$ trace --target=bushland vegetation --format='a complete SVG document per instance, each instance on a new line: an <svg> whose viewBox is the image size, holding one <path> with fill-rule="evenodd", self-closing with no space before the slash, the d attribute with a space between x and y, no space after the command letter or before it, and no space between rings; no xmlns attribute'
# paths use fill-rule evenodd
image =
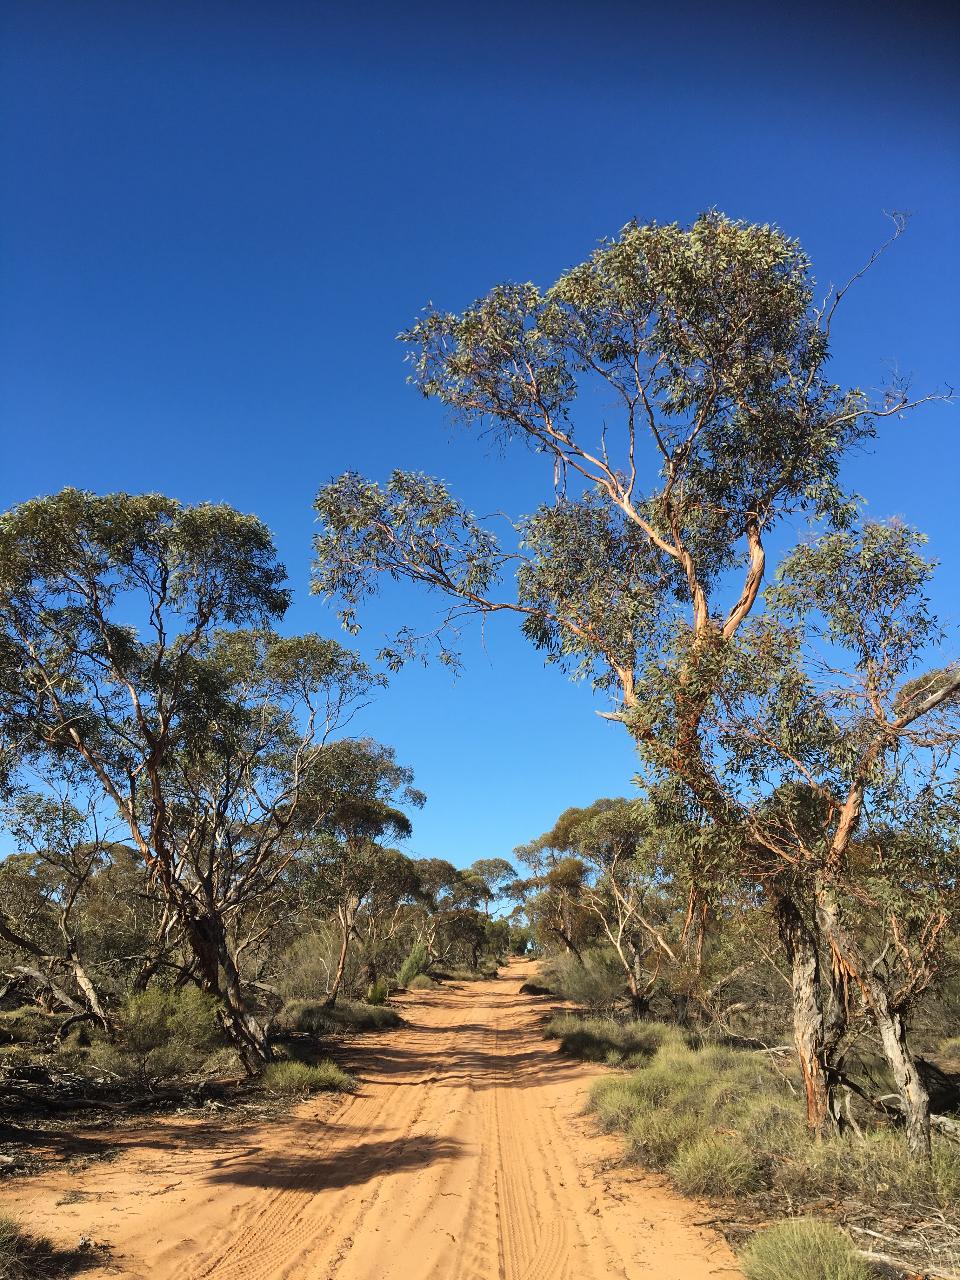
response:
<svg viewBox="0 0 960 1280"><path fill-rule="evenodd" d="M399 849L424 798L389 746L347 735L351 720L384 683L354 652L318 635L284 636L277 628L290 599L270 534L259 521L222 506L185 507L161 495L94 495L70 490L15 507L0 518L0 804L8 841L0 867L0 1099L17 1104L116 1094L151 1096L211 1077L259 1077L270 1092L348 1087L347 1077L316 1059L308 1044L343 1032L397 1026L388 996L430 970L478 974L509 947L509 927L491 913L510 865L490 859L464 871L443 860L412 858Z"/></svg>
<svg viewBox="0 0 960 1280"><path fill-rule="evenodd" d="M957 1121L958 899L960 672L954 642L930 604L934 569L920 532L895 519L873 519L844 483L844 459L924 400L896 379L876 395L833 380L829 348L845 295L905 229L896 217L892 237L846 285L819 294L803 249L777 229L708 213L689 226L632 223L548 288L501 284L459 315L428 309L405 335L413 385L465 422L543 460L541 503L509 525L478 520L439 479L399 470L383 483L348 472L318 491L313 591L336 604L349 635L384 577L419 583L443 603L426 636L404 625L379 654L388 671L429 649L456 668L463 625L473 616L512 614L533 646L607 700L603 714L637 746L637 794L570 810L516 852L526 871L493 857L465 870L402 852L422 795L390 746L348 732L387 677L334 639L282 631L290 593L268 529L256 518L217 504L186 506L167 496L68 491L23 503L0 517L0 796L9 845L0 867L0 1090L19 1099L64 1078L157 1092L164 1080L231 1069L297 1092L338 1080L313 1044L343 1028L389 1026L391 989L486 971L511 948L532 944L544 958L544 981L591 1015L555 1028L566 1048L626 1065L615 1108L637 1149L691 1191L785 1194L788 1165L806 1191L896 1159L912 1201L947 1225ZM801 1154L753 1143L748 1100L764 1099L768 1078L780 1080ZM652 1082L688 1073L702 1091L674 1096Z"/></svg>
<svg viewBox="0 0 960 1280"><path fill-rule="evenodd" d="M517 850L529 867L525 911L557 988L591 1010L654 1020L773 1061L796 1090L806 1153L895 1151L909 1185L936 1187L959 1135L957 1082L949 1056L957 1012L960 682L955 642L930 605L934 570L921 534L897 519L871 518L844 482L844 459L927 399L896 379L876 394L833 380L829 348L848 293L906 229L896 216L891 237L845 285L819 293L803 249L776 228L733 221L713 211L688 226L631 223L544 291L532 284L498 286L458 315L429 308L405 335L413 384L462 423L543 459L542 504L507 526L475 517L440 479L397 470L384 482L348 472L318 492L314 591L338 604L349 631L384 577L417 583L440 601L440 616L421 635L408 626L386 641L382 657L394 667L431 649L455 668L468 619L510 613L546 658L611 699L603 714L629 734L637 747L639 795L562 813L553 829ZM701 1113L693 1146L670 1153L680 1185L694 1187L698 1168L726 1169L729 1190L747 1191L751 1180ZM620 1061L639 1053L618 1022L609 1050ZM595 1057L601 1032L585 1022L578 1045ZM924 1192L930 1205L947 1212L940 1191Z"/></svg>

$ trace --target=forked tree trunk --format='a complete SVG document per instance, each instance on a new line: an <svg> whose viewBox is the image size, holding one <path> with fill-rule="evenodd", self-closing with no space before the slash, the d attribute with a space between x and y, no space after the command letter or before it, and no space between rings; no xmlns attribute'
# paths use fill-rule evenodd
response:
<svg viewBox="0 0 960 1280"><path fill-rule="evenodd" d="M185 920L186 936L197 963L201 988L221 1000L220 1021L248 1074L255 1075L272 1059L266 1031L257 1018L245 1008L238 974L231 955L222 922L217 916L208 914Z"/></svg>
<svg viewBox="0 0 960 1280"><path fill-rule="evenodd" d="M835 1090L825 1063L824 1055L826 1032L823 1008L819 956L815 940L794 900L788 894L780 894L775 901L774 908L780 937L790 963L793 1004L794 1037L805 1090L808 1129L819 1137L835 1124L837 1112L834 1096Z"/></svg>
<svg viewBox="0 0 960 1280"><path fill-rule="evenodd" d="M888 990L883 980L867 962L854 938L850 936L843 922L839 902L831 884L821 884L818 893L818 913L823 929L837 958L857 980L873 1015L885 1058L893 1076L901 1102L908 1146L912 1154L923 1160L931 1157L930 1097L909 1044L906 1027L901 1010L891 1007Z"/></svg>

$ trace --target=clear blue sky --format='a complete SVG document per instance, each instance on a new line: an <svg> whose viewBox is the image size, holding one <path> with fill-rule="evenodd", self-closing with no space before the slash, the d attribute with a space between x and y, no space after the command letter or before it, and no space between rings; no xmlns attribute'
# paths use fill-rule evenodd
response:
<svg viewBox="0 0 960 1280"><path fill-rule="evenodd" d="M910 233L849 299L835 342L837 380L879 386L891 365L913 373L918 390L958 382L958 25L946 7L839 4L843 17L808 6L667 5L590 3L446 5L61 0L5 0L0 35L0 238L0 407L4 432L1 505L63 487L165 491L186 501L223 500L257 513L273 528L297 594L288 627L334 631L335 617L307 594L314 492L348 466L381 478L396 465L442 474L476 510L529 510L542 495L531 460L492 455L407 388L396 334L427 300L457 309L501 279L549 281L631 217L688 221L710 205L742 219L776 222L803 242L823 283L846 278L887 234L884 208L912 211ZM464 861L501 854L545 828L564 806L628 791L635 762L624 733L593 716L589 693L545 669L506 620L467 645L464 677L414 668L395 678L366 720L414 768L430 802L417 819L412 851ZM847 471L877 516L900 515L926 529L943 566L937 601L953 626L959 621L960 406L938 405L884 429L880 446ZM361 642L372 653L385 622L421 608L411 587L373 611Z"/></svg>

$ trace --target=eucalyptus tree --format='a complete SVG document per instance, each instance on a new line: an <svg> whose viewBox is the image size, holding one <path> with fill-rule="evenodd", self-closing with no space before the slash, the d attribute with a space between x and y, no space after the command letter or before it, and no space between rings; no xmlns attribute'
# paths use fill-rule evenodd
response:
<svg viewBox="0 0 960 1280"><path fill-rule="evenodd" d="M12 951L14 972L33 978L42 990L56 980L70 988L69 1007L75 1018L87 1016L108 1031L111 1026L93 964L121 958L98 946L97 932L90 899L118 850L92 802L82 811L67 794L21 792L7 802L0 814L18 850L0 862L0 938ZM61 1002L65 1000L62 985L57 988Z"/></svg>
<svg viewBox="0 0 960 1280"><path fill-rule="evenodd" d="M478 901L482 903L485 914L489 917L494 904L506 898L511 885L516 879L516 871L508 861L502 858L475 859L465 873L477 886Z"/></svg>
<svg viewBox="0 0 960 1280"><path fill-rule="evenodd" d="M369 739L339 741L328 750L312 780L306 811L314 831L311 856L313 875L308 887L317 909L335 914L340 934L339 954L325 1002L331 1008L337 1000L346 969L350 946L358 934L357 922L361 909L371 909L378 897L397 902L413 895L418 885L408 859L383 843L385 838L404 839L412 833L412 823L400 805L421 806L426 797L413 787L413 771L397 762L393 750Z"/></svg>
<svg viewBox="0 0 960 1280"><path fill-rule="evenodd" d="M571 881L577 907L595 917L602 937L614 951L622 970L636 1016L646 1013L663 961L678 967L683 956L682 941L683 908L674 895L669 871L662 866L660 841L649 807L621 799L600 799L587 808L567 808L550 830L517 851L527 861L546 855L553 866L564 858L575 857L587 873Z"/></svg>
<svg viewBox="0 0 960 1280"><path fill-rule="evenodd" d="M597 937L597 920L582 902L588 876L587 863L572 855L557 856L549 846L533 841L516 849L517 856L531 867L533 874L524 884L524 909L535 939L542 946L554 946L558 944L583 965L583 950Z"/></svg>
<svg viewBox="0 0 960 1280"><path fill-rule="evenodd" d="M901 1099L911 1146L921 1154L929 1149L929 1100L908 1039L907 1013L932 982L956 922L960 802L957 783L960 742L960 666L937 667L932 661L943 635L926 594L934 566L922 556L923 537L899 522L860 524L801 544L784 561L767 596L768 610L748 627L718 666L717 694L704 718L712 739L723 747L715 777L741 812L757 879L793 884L792 900L803 903L826 947L825 973L817 959L807 985L808 1004L802 1029L828 1074L836 1065L830 1057L842 1044L845 1016L852 1001L859 1001L875 1025Z"/></svg>
<svg viewBox="0 0 960 1280"><path fill-rule="evenodd" d="M545 460L545 501L503 540L492 523L475 517L439 479L396 471L385 485L348 472L318 492L314 591L339 600L345 626L355 628L358 608L384 576L418 582L445 600L439 627L422 636L405 627L382 650L387 661L397 666L435 639L441 660L456 664L458 630L470 616L509 612L519 617L525 635L549 657L611 694L617 705L606 715L623 722L639 746L647 779L677 781L688 791L698 825L711 822L732 846L744 836L744 810L721 776L723 750L705 719L717 696L727 655L758 606L772 535L802 520L842 533L856 521L856 506L840 485L844 454L876 437L878 423L917 404L904 386L892 385L877 399L833 381L828 372L831 332L841 300L862 271L817 304L809 262L798 244L774 227L747 225L710 212L690 226L630 224L544 292L532 284L499 286L459 315L428 310L407 333L414 386L466 423L533 450ZM827 1035L815 985L823 920L801 898L807 889L760 840L744 846L739 874L754 881L758 864L791 966L798 1052L807 1087L809 1124L820 1131L833 1113L824 1055ZM690 845L688 882L708 887L713 864ZM841 803L852 831L860 816L855 790Z"/></svg>
<svg viewBox="0 0 960 1280"><path fill-rule="evenodd" d="M256 1070L270 1055L264 1029L245 999L236 956L236 939L245 911L272 891L305 837L294 819L303 790L333 735L377 681L354 654L319 636L282 637L273 629L288 607L289 595L269 532L259 520L221 505L184 506L162 495L96 495L71 489L25 503L0 516L0 727L10 786L71 781L102 812L120 821L170 919L182 932L199 985L220 998L223 1021L248 1069Z"/></svg>
<svg viewBox="0 0 960 1280"><path fill-rule="evenodd" d="M414 863L416 878L413 899L415 940L426 947L427 960L431 963L438 958L443 921L457 903L462 883L462 872L447 860L439 858L420 858Z"/></svg>

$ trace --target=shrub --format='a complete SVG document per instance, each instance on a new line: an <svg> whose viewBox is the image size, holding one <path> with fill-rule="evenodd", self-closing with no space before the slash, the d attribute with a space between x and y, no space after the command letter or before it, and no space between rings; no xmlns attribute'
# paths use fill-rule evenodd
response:
<svg viewBox="0 0 960 1280"><path fill-rule="evenodd" d="M910 1156L903 1135L894 1130L882 1130L860 1136L849 1134L819 1143L808 1143L801 1147L795 1157L784 1159L775 1172L775 1185L795 1197L812 1197L827 1194L838 1198L855 1197L879 1204L909 1203L939 1209L955 1207L960 1189L960 1151L950 1142L935 1141L932 1162L919 1161Z"/></svg>
<svg viewBox="0 0 960 1280"><path fill-rule="evenodd" d="M738 1127L748 1145L755 1149L781 1149L796 1150L801 1148L807 1140L807 1132L803 1117L796 1103L780 1098L761 1094L744 1102L741 1109Z"/></svg>
<svg viewBox="0 0 960 1280"><path fill-rule="evenodd" d="M274 1030L281 1034L305 1034L318 1037L346 1031L381 1030L397 1027L402 1021L396 1011L385 1006L342 1001L330 1009L321 1001L289 1000L274 1021Z"/></svg>
<svg viewBox="0 0 960 1280"><path fill-rule="evenodd" d="M435 988L437 983L425 973L419 973L408 984L408 990L415 991Z"/></svg>
<svg viewBox="0 0 960 1280"><path fill-rule="evenodd" d="M783 1221L755 1236L743 1253L741 1261L746 1280L873 1280L874 1272L859 1256L849 1240L840 1230L826 1223L805 1219Z"/></svg>
<svg viewBox="0 0 960 1280"><path fill-rule="evenodd" d="M60 1250L47 1239L23 1230L15 1220L5 1215L0 1215L0 1280L38 1280L42 1277L59 1277L74 1273L82 1262L82 1257L77 1252Z"/></svg>
<svg viewBox="0 0 960 1280"><path fill-rule="evenodd" d="M659 1107L652 1111L637 1111L630 1125L630 1155L655 1169L666 1169L681 1148L696 1140L703 1131L703 1120L687 1111L667 1111Z"/></svg>
<svg viewBox="0 0 960 1280"><path fill-rule="evenodd" d="M591 1107L596 1113L602 1127L608 1130L629 1128L634 1118L644 1106L644 1102L639 1095L636 1087L637 1077L609 1076L598 1080L592 1088L590 1102Z"/></svg>
<svg viewBox="0 0 960 1280"><path fill-rule="evenodd" d="M299 936L284 953L277 986L285 997L318 1000L328 991L337 966L340 944L339 932L331 926L321 925L307 933ZM352 947L348 954L343 986L348 993L362 989L358 973L359 961L357 949Z"/></svg>
<svg viewBox="0 0 960 1280"><path fill-rule="evenodd" d="M0 1280L18 1280L22 1277L26 1280L30 1273L27 1269L30 1262L30 1243L16 1223L6 1216L0 1216Z"/></svg>
<svg viewBox="0 0 960 1280"><path fill-rule="evenodd" d="M547 985L561 997L593 1011L605 1011L614 1007L624 995L625 987L623 972L611 950L598 949L584 952L582 964L574 955L567 953L553 957L543 965L543 978Z"/></svg>
<svg viewBox="0 0 960 1280"><path fill-rule="evenodd" d="M759 1188L762 1184L761 1170L754 1156L740 1137L712 1134L707 1134L681 1146L668 1167L671 1178L679 1190L688 1195L703 1195L728 1198Z"/></svg>
<svg viewBox="0 0 960 1280"><path fill-rule="evenodd" d="M60 1026L61 1020L36 1006L27 1005L13 1010L0 1011L0 1044L34 1044L49 1036L54 1035Z"/></svg>
<svg viewBox="0 0 960 1280"><path fill-rule="evenodd" d="M439 977L446 980L456 982L477 982L497 976L497 970L495 966L491 968L482 967L476 971L471 969L457 966L444 967L440 969L433 969L434 973Z"/></svg>
<svg viewBox="0 0 960 1280"><path fill-rule="evenodd" d="M560 1039L560 1050L588 1060L618 1064L639 1065L666 1045L684 1045L683 1034L679 1029L665 1024L635 1021L623 1022L610 1018L584 1018L575 1014L560 1014L549 1019L543 1033L549 1038Z"/></svg>
<svg viewBox="0 0 960 1280"><path fill-rule="evenodd" d="M415 943L401 965L397 975L397 982L399 986L406 988L414 977L420 974L426 969L428 961L427 949L424 943Z"/></svg>
<svg viewBox="0 0 960 1280"><path fill-rule="evenodd" d="M117 1042L109 1044L102 1042L95 1046L92 1058L102 1066L120 1076L135 1076L144 1086L150 1086L159 1080L180 1077L199 1069L207 1055L223 1039L217 1016L218 1005L215 999L192 986L173 991L152 986L145 991L127 996L115 1016Z"/></svg>
<svg viewBox="0 0 960 1280"><path fill-rule="evenodd" d="M356 1079L329 1060L314 1064L288 1060L273 1062L266 1067L261 1077L264 1088L270 1092L283 1095L304 1095L316 1091L355 1092L358 1086Z"/></svg>
<svg viewBox="0 0 960 1280"><path fill-rule="evenodd" d="M681 1148L697 1139L702 1133L702 1120L689 1112L677 1112L663 1109L637 1111L629 1126L629 1153L655 1169L662 1170L672 1162Z"/></svg>
<svg viewBox="0 0 960 1280"><path fill-rule="evenodd" d="M390 985L386 980L380 979L370 985L367 990L366 997L366 1001L369 1005L376 1006L383 1006L386 1002L390 993Z"/></svg>

